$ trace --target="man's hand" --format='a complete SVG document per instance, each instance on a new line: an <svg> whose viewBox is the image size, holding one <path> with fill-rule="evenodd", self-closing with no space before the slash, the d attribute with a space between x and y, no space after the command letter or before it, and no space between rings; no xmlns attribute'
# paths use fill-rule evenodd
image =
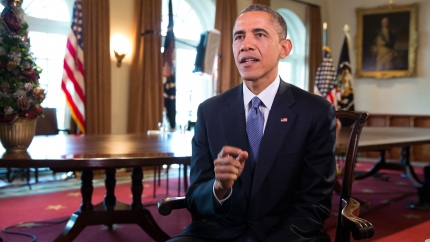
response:
<svg viewBox="0 0 430 242"><path fill-rule="evenodd" d="M247 151L243 151L238 148L230 146L224 146L219 153L217 158L214 162L214 167L215 177L216 181L214 186L216 195L220 200L224 198L227 193L232 187L234 183L242 173L244 167L245 161L248 157Z"/></svg>

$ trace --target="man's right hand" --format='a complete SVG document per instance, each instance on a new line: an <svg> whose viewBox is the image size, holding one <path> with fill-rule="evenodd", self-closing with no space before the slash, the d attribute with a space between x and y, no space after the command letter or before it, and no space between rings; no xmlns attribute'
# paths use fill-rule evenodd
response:
<svg viewBox="0 0 430 242"><path fill-rule="evenodd" d="M214 162L214 169L216 182L214 187L216 196L220 200L222 200L230 190L235 182L241 174L244 167L245 161L248 157L248 152L235 147L229 146L224 146L219 153L217 158Z"/></svg>

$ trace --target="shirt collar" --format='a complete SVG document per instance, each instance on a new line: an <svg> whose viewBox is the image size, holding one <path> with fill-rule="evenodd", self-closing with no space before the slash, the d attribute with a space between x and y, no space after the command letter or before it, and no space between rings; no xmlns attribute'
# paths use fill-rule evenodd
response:
<svg viewBox="0 0 430 242"><path fill-rule="evenodd" d="M276 94L280 83L280 79L279 74L274 81L265 89L258 95L257 94L258 97L262 102L266 108L270 110L274 100ZM243 88L244 106L246 111L248 109L247 108L252 98L256 96L256 95L252 93L244 83L243 84Z"/></svg>

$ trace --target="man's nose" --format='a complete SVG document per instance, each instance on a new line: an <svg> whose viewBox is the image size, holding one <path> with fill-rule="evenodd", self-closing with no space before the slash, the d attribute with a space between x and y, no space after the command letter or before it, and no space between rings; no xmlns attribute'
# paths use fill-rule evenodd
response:
<svg viewBox="0 0 430 242"><path fill-rule="evenodd" d="M241 51L246 51L253 50L255 48L255 44L253 39L249 37L245 37L247 38L244 38L243 43L242 41Z"/></svg>

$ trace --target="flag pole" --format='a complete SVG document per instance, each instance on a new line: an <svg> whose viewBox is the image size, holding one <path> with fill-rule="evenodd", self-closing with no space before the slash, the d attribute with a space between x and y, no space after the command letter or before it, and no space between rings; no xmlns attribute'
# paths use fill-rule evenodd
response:
<svg viewBox="0 0 430 242"><path fill-rule="evenodd" d="M324 22L323 25L323 46L327 46L327 22Z"/></svg>

